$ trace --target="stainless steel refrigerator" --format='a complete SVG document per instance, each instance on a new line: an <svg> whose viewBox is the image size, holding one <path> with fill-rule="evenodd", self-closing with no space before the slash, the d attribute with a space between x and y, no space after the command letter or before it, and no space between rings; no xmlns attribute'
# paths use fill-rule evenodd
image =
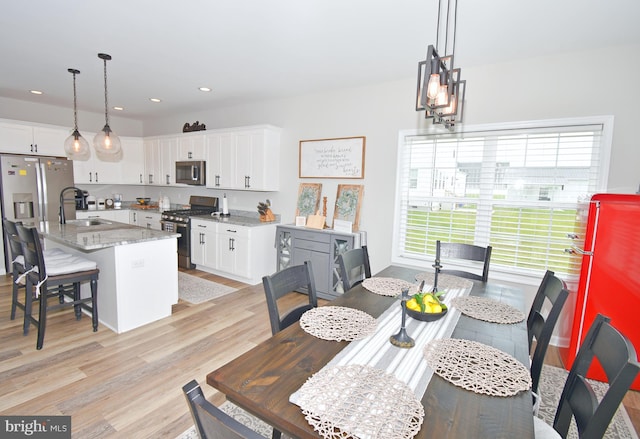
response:
<svg viewBox="0 0 640 439"><path fill-rule="evenodd" d="M73 162L65 158L12 155L0 155L1 186L0 197L1 201L2 217L14 221L20 221L24 224L31 225L41 221L59 222L60 194L63 188L74 185ZM64 208L66 219L75 219L75 207L74 192L70 191L65 194ZM12 260L4 231L3 235L5 268L9 271L9 265Z"/></svg>

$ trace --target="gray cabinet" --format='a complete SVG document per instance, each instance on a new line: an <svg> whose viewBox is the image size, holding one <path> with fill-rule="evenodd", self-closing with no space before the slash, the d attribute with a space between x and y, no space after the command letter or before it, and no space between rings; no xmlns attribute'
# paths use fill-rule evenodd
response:
<svg viewBox="0 0 640 439"><path fill-rule="evenodd" d="M308 260L311 261L318 297L325 299L332 299L343 293L340 272L337 261L338 256L345 251L359 247L364 244L365 232L353 233L336 232L329 229L320 230L293 226L283 225L277 227L276 236L277 271L295 265L299 265Z"/></svg>

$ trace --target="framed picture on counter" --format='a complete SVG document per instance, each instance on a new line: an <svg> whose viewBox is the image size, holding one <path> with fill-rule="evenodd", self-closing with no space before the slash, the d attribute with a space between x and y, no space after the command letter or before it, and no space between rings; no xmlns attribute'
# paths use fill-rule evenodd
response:
<svg viewBox="0 0 640 439"><path fill-rule="evenodd" d="M325 178L358 179L364 179L365 149L366 138L362 136L355 137L309 140L303 140L299 142L299 178Z"/></svg>
<svg viewBox="0 0 640 439"><path fill-rule="evenodd" d="M340 220L347 221L352 223L352 228L354 232L359 230L360 209L362 202L364 190L364 185L349 185L339 184L337 190L336 201L334 211L334 220Z"/></svg>
<svg viewBox="0 0 640 439"><path fill-rule="evenodd" d="M307 217L310 215L315 215L319 209L322 190L322 183L300 183L295 216Z"/></svg>

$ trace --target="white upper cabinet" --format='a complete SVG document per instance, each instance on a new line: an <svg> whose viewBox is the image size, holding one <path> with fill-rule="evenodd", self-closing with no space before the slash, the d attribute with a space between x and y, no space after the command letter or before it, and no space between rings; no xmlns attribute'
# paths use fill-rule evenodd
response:
<svg viewBox="0 0 640 439"><path fill-rule="evenodd" d="M160 146L160 140L156 138L145 138L143 142L144 160L144 185L159 185L161 169Z"/></svg>
<svg viewBox="0 0 640 439"><path fill-rule="evenodd" d="M98 160L93 147L90 161L74 161L74 181L79 184L114 184L166 186L176 184L175 161L204 160L206 164L206 187L213 188L252 191L279 191L280 138L281 129L270 125L252 126L213 130L143 138L137 137L122 137L123 159L119 162L105 162ZM70 128L59 127L0 119L0 152L8 153L48 155L65 157L64 142L70 134ZM94 133L82 132L85 139L92 145Z"/></svg>
<svg viewBox="0 0 640 439"><path fill-rule="evenodd" d="M177 153L178 138L174 137L168 138L160 138L160 151L161 173L161 179L159 184L164 185L172 185L176 184L175 177L175 164Z"/></svg>
<svg viewBox="0 0 640 439"><path fill-rule="evenodd" d="M175 184L175 158L177 154L178 142L178 138L173 136L169 137L165 136L150 138L144 138L144 184L149 185L171 185Z"/></svg>
<svg viewBox="0 0 640 439"><path fill-rule="evenodd" d="M123 158L121 162L121 184L141 185L145 184L144 177L145 174L144 147L142 138L128 137L121 137L123 152Z"/></svg>
<svg viewBox="0 0 640 439"><path fill-rule="evenodd" d="M232 188L235 184L235 168L233 165L235 162L235 135L232 133L213 133L208 135L208 158L206 172L206 186L212 188Z"/></svg>
<svg viewBox="0 0 640 439"><path fill-rule="evenodd" d="M196 133L191 133L183 134L178 137L178 147L176 161L199 160L206 160L207 135L202 132L198 132Z"/></svg>
<svg viewBox="0 0 640 439"><path fill-rule="evenodd" d="M90 137L84 137L89 139L91 147L91 156L89 160L85 161L73 160L74 176L74 182L77 184L119 184L122 176L122 167L121 162L106 162L99 160L95 151L92 145L93 134L89 134Z"/></svg>
<svg viewBox="0 0 640 439"><path fill-rule="evenodd" d="M209 139L208 146L209 151L207 167L207 187L225 189L232 189L252 191L279 191L280 129L272 126L258 126L241 128L224 132L215 132L208 135Z"/></svg>
<svg viewBox="0 0 640 439"><path fill-rule="evenodd" d="M0 120L0 152L41 155L48 155L61 157L65 157L64 146L64 142L71 132L70 129L59 127L30 124L23 124L7 120Z"/></svg>
<svg viewBox="0 0 640 439"><path fill-rule="evenodd" d="M123 152L123 156L121 160L117 162L107 162L99 160L92 145L94 133L87 133L86 139L90 139L91 151L91 158L87 161L82 161L74 160L74 181L78 184L145 184L141 181L144 177L144 158L143 142L141 138L129 137L120 137Z"/></svg>

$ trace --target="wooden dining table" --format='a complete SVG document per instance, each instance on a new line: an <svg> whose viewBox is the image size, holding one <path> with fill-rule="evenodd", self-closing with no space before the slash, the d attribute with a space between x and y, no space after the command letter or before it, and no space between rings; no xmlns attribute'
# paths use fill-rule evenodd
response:
<svg viewBox="0 0 640 439"><path fill-rule="evenodd" d="M322 340L307 333L296 323L207 375L207 383L225 394L228 400L290 436L296 438L320 438L302 414L300 407L290 402L289 397L301 387L307 379L320 370L350 343ZM422 399L425 415L421 429L415 438L505 438L528 439L534 437L531 393L527 390L506 398L475 393L456 386L434 374ZM514 324L498 324L478 320L461 314L451 337L477 341L501 350L511 355L528 367L529 361L526 321ZM393 304L399 301L399 297L391 297L375 294L358 285L328 304L335 306L344 306L362 310L377 318ZM524 299L522 290L492 282L484 283L475 281L470 295L492 298L524 311ZM376 275L414 282L419 270L397 266L389 266Z"/></svg>

